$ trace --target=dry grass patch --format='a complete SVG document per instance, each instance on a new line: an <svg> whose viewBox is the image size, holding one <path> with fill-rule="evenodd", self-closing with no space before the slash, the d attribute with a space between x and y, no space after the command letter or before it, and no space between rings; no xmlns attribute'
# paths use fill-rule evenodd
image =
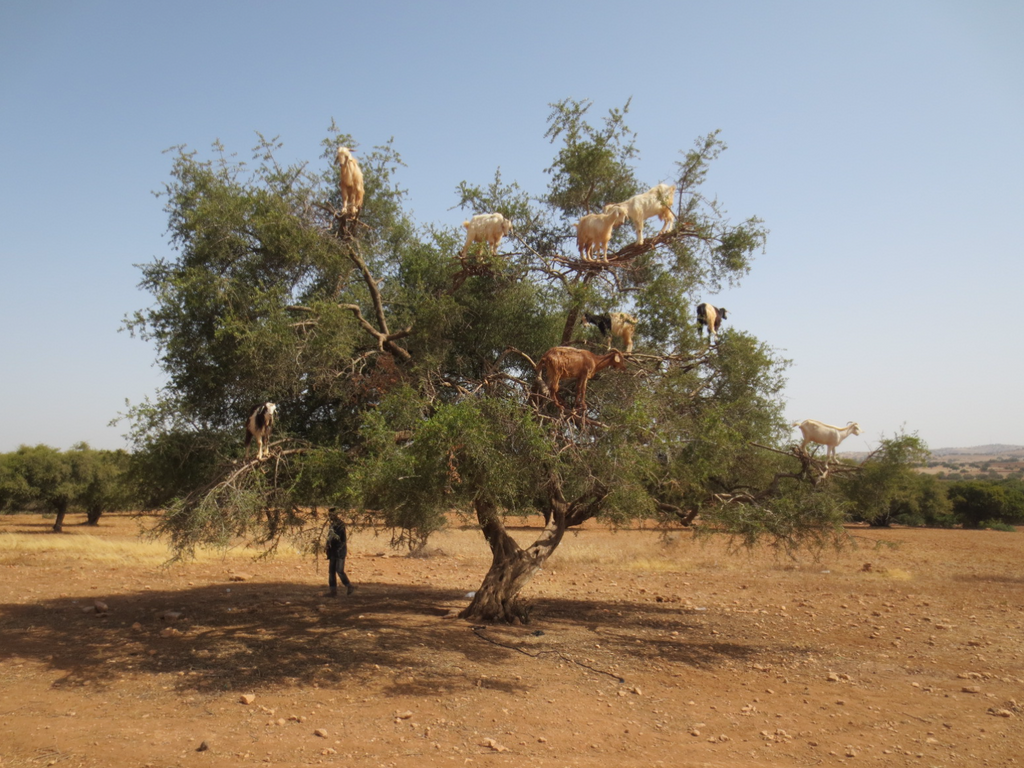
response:
<svg viewBox="0 0 1024 768"><path fill-rule="evenodd" d="M879 572L879 575L886 579L897 581L910 581L913 577L910 572L902 569L887 569Z"/></svg>
<svg viewBox="0 0 1024 768"><path fill-rule="evenodd" d="M70 557L75 560L109 564L158 564L167 560L169 556L167 544L155 541L104 539L88 535L51 535L8 533L0 533L0 564L21 564L37 561L43 555L48 561L54 553L64 558Z"/></svg>
<svg viewBox="0 0 1024 768"><path fill-rule="evenodd" d="M57 559L63 561L111 565L161 565L169 562L173 554L166 541L148 538L142 533L132 536L108 536L105 531L93 528L70 531L62 534L40 533L23 533L15 531L0 531L0 565L17 565ZM227 549L201 548L196 551L195 562L200 563L222 560L252 560L260 556L260 550L240 544ZM302 556L301 550L283 542L274 556L288 558Z"/></svg>

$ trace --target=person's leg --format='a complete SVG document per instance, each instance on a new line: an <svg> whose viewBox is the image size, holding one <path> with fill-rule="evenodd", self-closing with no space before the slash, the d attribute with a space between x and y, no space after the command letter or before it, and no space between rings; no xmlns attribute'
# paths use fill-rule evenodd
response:
<svg viewBox="0 0 1024 768"><path fill-rule="evenodd" d="M336 575L339 568L339 564L337 558L331 557L328 560L328 570L329 592L332 597L337 595L337 580ZM342 569L342 573L343 583L345 578Z"/></svg>
<svg viewBox="0 0 1024 768"><path fill-rule="evenodd" d="M338 562L338 571L342 582L345 586L347 590L347 594L351 594L355 589L354 585L352 584L345 571L345 558L340 558Z"/></svg>

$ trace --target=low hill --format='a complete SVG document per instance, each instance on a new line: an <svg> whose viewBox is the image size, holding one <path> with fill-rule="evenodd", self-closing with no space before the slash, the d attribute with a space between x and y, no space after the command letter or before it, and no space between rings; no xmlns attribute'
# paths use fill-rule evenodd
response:
<svg viewBox="0 0 1024 768"><path fill-rule="evenodd" d="M1024 457L1024 446L1000 444L985 445L972 447L944 448L932 450L933 457L961 456L976 457L980 455L987 456L1011 456Z"/></svg>
<svg viewBox="0 0 1024 768"><path fill-rule="evenodd" d="M1007 477L1015 477L1024 478L1024 446L1003 444L991 444L980 446L939 448L931 451L931 457L921 471L950 479L999 479ZM862 461L869 455L865 452L840 453L841 458L857 461Z"/></svg>

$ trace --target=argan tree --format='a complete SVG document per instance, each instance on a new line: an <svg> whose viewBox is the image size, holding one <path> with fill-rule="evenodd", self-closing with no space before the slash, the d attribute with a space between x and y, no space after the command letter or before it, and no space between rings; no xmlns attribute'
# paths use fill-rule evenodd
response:
<svg viewBox="0 0 1024 768"><path fill-rule="evenodd" d="M559 544L566 530L596 516L616 524L636 518L664 518L789 545L808 535L833 535L843 519L843 506L808 479L794 456L778 449L789 433L781 418L784 363L769 346L735 327L726 327L713 347L698 339L692 317L699 296L739 282L766 241L766 230L756 217L734 222L701 190L713 161L726 148L716 131L665 164L662 179L640 179L635 176L636 138L625 123L629 104L590 124L591 103L566 100L553 105L546 134L555 148L547 191L533 196L495 173L491 182L459 184L456 201L466 213L501 212L515 224L497 257L478 244L462 255L461 219L417 229L404 209L404 195L394 183L400 160L390 144L355 153L365 173L366 205L356 218L342 213L332 158L337 145L358 146L333 128L318 163L281 166L274 159L277 143L260 139L252 169L217 148L212 161L179 147L164 195L175 257L144 264L142 286L155 301L126 320L127 327L154 343L170 382L154 401L135 406L130 415L136 456L153 502L168 506L163 525L183 553L199 542L244 535L272 544L286 530L316 532L324 505L345 505L419 546L455 512L475 518L492 553L492 564L464 617L510 621L527 617L517 595ZM567 344L603 353L604 342L578 322L583 311L628 311L637 321L635 348L625 371L606 369L590 383L584 410L573 396L573 383L563 385L564 411L537 382L535 364L549 347ZM581 262L576 255L574 222L662 181L676 185L675 228L636 244L629 226L617 230L607 263ZM241 424L250 404L277 401L280 418L269 461L241 461ZM522 548L505 531L506 518L538 513L548 522L534 543Z"/></svg>
<svg viewBox="0 0 1024 768"><path fill-rule="evenodd" d="M15 452L0 455L0 511L13 512L30 509L55 515L54 532L62 533L64 520L69 511L80 509L86 513L88 525L97 525L103 512L130 509L134 502L127 480L128 455L123 451L93 450L85 443L78 443L69 451L61 451L46 445L22 446Z"/></svg>

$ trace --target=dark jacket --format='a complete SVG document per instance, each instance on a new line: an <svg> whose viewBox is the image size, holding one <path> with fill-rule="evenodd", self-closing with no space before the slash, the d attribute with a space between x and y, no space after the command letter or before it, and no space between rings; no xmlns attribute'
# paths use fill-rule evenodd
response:
<svg viewBox="0 0 1024 768"><path fill-rule="evenodd" d="M327 537L326 546L326 553L328 558L343 558L347 556L347 533L345 524L342 520L337 520L331 524Z"/></svg>

